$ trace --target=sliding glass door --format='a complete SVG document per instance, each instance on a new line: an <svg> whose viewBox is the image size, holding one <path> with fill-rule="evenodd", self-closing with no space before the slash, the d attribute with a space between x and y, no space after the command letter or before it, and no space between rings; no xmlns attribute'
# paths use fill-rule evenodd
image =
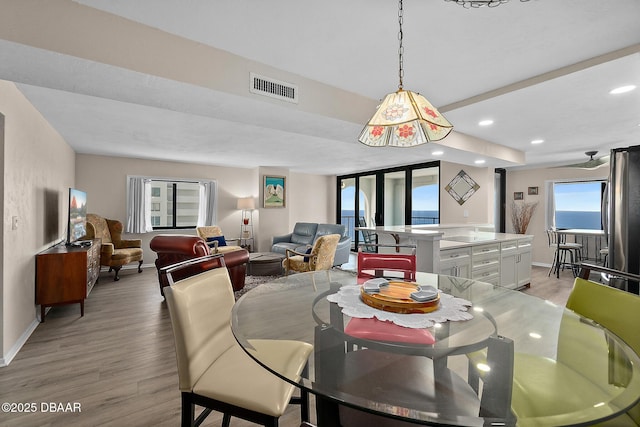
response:
<svg viewBox="0 0 640 427"><path fill-rule="evenodd" d="M411 219L410 224L414 225L425 224L439 224L439 167L429 167L425 168L415 169L411 171Z"/></svg>
<svg viewBox="0 0 640 427"><path fill-rule="evenodd" d="M356 233L354 227L395 226L410 224L439 224L439 162L429 163L361 173L337 177L338 194L337 207L337 222L345 225L353 242L352 248L356 251L356 244L375 243L371 233Z"/></svg>
<svg viewBox="0 0 640 427"><path fill-rule="evenodd" d="M356 225L357 212L356 201L356 178L346 178L337 181L340 189L339 196L340 197L339 204L340 215L338 223L345 225L349 235L353 242L355 238L354 229Z"/></svg>

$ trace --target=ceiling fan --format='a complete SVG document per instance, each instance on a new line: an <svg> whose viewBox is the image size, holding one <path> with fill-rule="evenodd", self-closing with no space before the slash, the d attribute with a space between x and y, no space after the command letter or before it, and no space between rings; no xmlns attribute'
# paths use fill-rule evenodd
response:
<svg viewBox="0 0 640 427"><path fill-rule="evenodd" d="M557 167L570 168L577 168L581 169L592 170L597 169L609 163L609 155L604 156L597 159L593 157L599 152L597 151L588 151L584 154L590 157L588 161L580 163L568 165L560 166Z"/></svg>

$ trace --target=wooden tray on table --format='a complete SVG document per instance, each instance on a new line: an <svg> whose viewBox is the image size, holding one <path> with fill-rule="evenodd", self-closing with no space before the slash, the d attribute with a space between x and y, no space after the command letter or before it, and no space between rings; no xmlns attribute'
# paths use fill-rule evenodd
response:
<svg viewBox="0 0 640 427"><path fill-rule="evenodd" d="M364 291L364 285L360 290L362 299L364 303L370 306L384 311L405 314L416 313L427 313L435 311L439 308L440 300L440 293L433 299L428 301L422 302L414 300L411 296L412 293L420 290L420 285L412 282L396 281L389 281L388 286L381 286L379 291L375 293L369 293Z"/></svg>

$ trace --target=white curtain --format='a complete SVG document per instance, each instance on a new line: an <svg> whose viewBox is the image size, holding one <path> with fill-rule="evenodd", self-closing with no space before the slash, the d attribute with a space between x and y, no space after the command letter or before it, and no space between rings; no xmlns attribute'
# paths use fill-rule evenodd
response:
<svg viewBox="0 0 640 427"><path fill-rule="evenodd" d="M151 220L151 180L143 177L127 177L127 211L126 232L131 233L145 233L153 231Z"/></svg>
<svg viewBox="0 0 640 427"><path fill-rule="evenodd" d="M199 209L197 226L209 226L216 225L217 219L216 209L217 201L217 185L216 181L202 181L200 184Z"/></svg>
<svg viewBox="0 0 640 427"><path fill-rule="evenodd" d="M556 205L555 207L554 186L554 182L550 181L546 183L547 204L546 205L546 219L547 229L554 228L556 227L555 220L555 211Z"/></svg>

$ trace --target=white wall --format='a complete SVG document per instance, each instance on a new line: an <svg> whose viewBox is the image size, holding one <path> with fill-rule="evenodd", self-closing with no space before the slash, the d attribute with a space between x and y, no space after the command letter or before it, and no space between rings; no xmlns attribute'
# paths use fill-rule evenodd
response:
<svg viewBox="0 0 640 427"><path fill-rule="evenodd" d="M479 168L441 161L440 172L440 224L484 223L494 224L494 199L495 195L494 186L494 172L492 168ZM481 187L461 206L450 194L445 191L445 187L461 170L463 170Z"/></svg>
<svg viewBox="0 0 640 427"><path fill-rule="evenodd" d="M68 187L75 187L88 192L88 211L124 221L126 217L126 175L140 175L157 177L215 179L218 183L218 223L228 236L235 237L240 233L241 212L236 209L237 198L254 196L258 208L254 213L254 230L259 250L269 251L273 235L289 233L297 221L335 222L335 177L290 173L285 169L269 168L247 169L81 154L77 155L28 102L13 83L0 81L0 116L4 116L4 128L0 119L0 143L3 162L3 204L4 220L2 224L3 244L0 249L2 260L0 319L1 353L0 366L9 363L38 324L35 300L35 254L63 240L66 228ZM287 206L282 209L262 209L262 195L263 177L265 173L287 176ZM156 232L142 235L126 235L125 237L143 239L145 266L152 266L156 256L149 248L149 242ZM18 218L18 230L10 229L13 215ZM181 230L174 233L195 234L195 230Z"/></svg>
<svg viewBox="0 0 640 427"><path fill-rule="evenodd" d="M76 186L87 193L87 203L89 212L126 222L126 176L133 175L173 178L212 179L218 182L218 223L227 237L240 237L241 211L236 209L237 198L252 196L256 198L256 209L253 213L255 244L258 251L269 251L273 235L288 234L297 221L335 222L335 177L290 173L287 169L275 168L265 168L247 169L219 166L201 165L82 154L78 154L76 164ZM286 177L286 203L284 208L262 208L263 176L266 174ZM125 238L141 239L144 250L144 266L152 266L156 258L155 253L149 249L149 242L157 233L195 234L195 229L189 230L162 231L143 234L126 234Z"/></svg>
<svg viewBox="0 0 640 427"><path fill-rule="evenodd" d="M607 179L609 168L605 166L595 170L585 170L574 168L552 168L520 170L507 172L506 222L506 232L513 232L513 227L511 221L511 208L514 192L524 192L524 202L539 202L526 232L535 236L533 246L532 261L537 264L550 265L554 254L554 248L549 248L546 233L546 226L545 214L547 206L546 182L553 180L584 180ZM538 187L538 195L528 195L528 187Z"/></svg>
<svg viewBox="0 0 640 427"><path fill-rule="evenodd" d="M291 192L291 209L289 227L290 232L297 221L325 223L336 223L336 176L329 176L311 175L292 172L289 180Z"/></svg>
<svg viewBox="0 0 640 427"><path fill-rule="evenodd" d="M3 176L2 273L0 287L2 298L0 322L2 365L9 362L37 325L35 298L35 255L63 238L66 225L68 189L74 185L74 165L75 153L22 94L13 83L0 80L0 112L4 118ZM12 229L13 216L17 218L17 229Z"/></svg>

